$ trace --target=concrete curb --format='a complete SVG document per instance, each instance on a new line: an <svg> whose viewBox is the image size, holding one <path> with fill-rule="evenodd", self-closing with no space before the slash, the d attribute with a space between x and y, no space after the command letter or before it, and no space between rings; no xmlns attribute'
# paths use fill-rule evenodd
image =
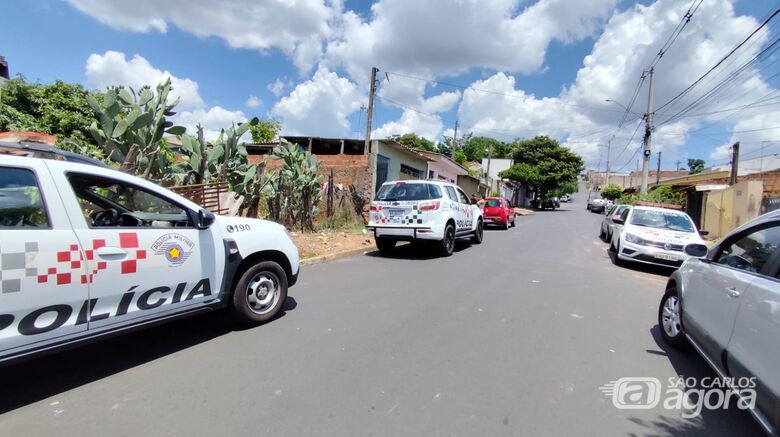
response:
<svg viewBox="0 0 780 437"><path fill-rule="evenodd" d="M372 246L366 246L368 247L355 249L347 251L313 257L301 260L300 265L304 266L309 265L313 265L335 260L354 256L362 254L365 252L370 252L376 249Z"/></svg>

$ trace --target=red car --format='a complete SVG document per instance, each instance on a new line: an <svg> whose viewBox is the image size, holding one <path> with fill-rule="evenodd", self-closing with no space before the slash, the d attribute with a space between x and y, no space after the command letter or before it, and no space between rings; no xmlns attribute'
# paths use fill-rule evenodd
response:
<svg viewBox="0 0 780 437"><path fill-rule="evenodd" d="M485 225L497 225L502 226L505 230L515 226L515 217L514 210L507 199L496 197L486 197L483 209L483 214Z"/></svg>

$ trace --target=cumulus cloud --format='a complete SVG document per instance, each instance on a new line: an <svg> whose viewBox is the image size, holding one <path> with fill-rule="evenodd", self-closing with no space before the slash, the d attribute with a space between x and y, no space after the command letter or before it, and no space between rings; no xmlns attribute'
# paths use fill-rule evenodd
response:
<svg viewBox="0 0 780 437"><path fill-rule="evenodd" d="M308 71L312 66L312 60L318 56L318 50L331 33L331 21L340 14L341 6L339 1L321 0L298 0L294 1L276 0L256 0L252 1L222 0L217 3L207 0L137 0L132 2L95 0L67 0L77 9L107 25L118 29L139 32L167 32L169 24L201 37L220 37L233 48L254 49L264 52L276 48L293 58L301 71Z"/></svg>
<svg viewBox="0 0 780 437"><path fill-rule="evenodd" d="M386 123L372 132L372 138L386 138L393 135L402 135L408 133L415 133L419 136L435 141L442 130L443 124L439 116L423 114L409 110L405 110L399 120Z"/></svg>
<svg viewBox="0 0 780 437"><path fill-rule="evenodd" d="M250 108L258 108L262 106L263 105L263 101L258 97L254 95L250 95L245 102L245 106L249 107Z"/></svg>
<svg viewBox="0 0 780 437"><path fill-rule="evenodd" d="M205 107L205 103L199 94L198 83L188 78L180 78L175 76L167 70L161 70L154 67L144 58L137 54L127 61L125 54L117 51L108 51L103 54L91 54L87 59L85 72L89 82L99 88L105 88L110 86L123 85L131 87L136 90L145 85L151 86L152 88L170 78L172 83L171 97L180 99L179 108L186 110Z"/></svg>
<svg viewBox="0 0 780 437"><path fill-rule="evenodd" d="M290 135L343 136L350 132L349 116L360 108L362 102L366 101L366 97L354 82L322 67L315 73L311 79L297 85L289 94L278 101L272 109L272 114L281 119L284 133Z"/></svg>
<svg viewBox="0 0 780 437"><path fill-rule="evenodd" d="M277 97L281 97L288 89L292 88L293 84L291 80L286 78L282 79L283 78L277 78L274 82L268 85L267 88L271 93Z"/></svg>
<svg viewBox="0 0 780 437"><path fill-rule="evenodd" d="M217 138L221 130L227 128L231 127L233 123L238 123L248 120L243 112L239 110L235 111L228 110L219 106L215 106L206 110L202 109L198 109L191 111L184 111L178 114L176 119L176 123L187 128L188 133L193 134L196 132L196 126L199 124L203 127L205 136L207 140L213 140Z"/></svg>

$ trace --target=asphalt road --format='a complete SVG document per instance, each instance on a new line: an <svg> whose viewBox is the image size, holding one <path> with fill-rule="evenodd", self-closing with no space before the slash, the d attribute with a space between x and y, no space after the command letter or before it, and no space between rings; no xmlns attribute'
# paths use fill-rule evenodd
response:
<svg viewBox="0 0 780 437"><path fill-rule="evenodd" d="M735 409L704 412L696 419L683 419L677 410L618 410L598 387L622 377L714 376L698 356L670 351L661 343L655 317L667 270L614 267L596 235L601 216L584 209L584 193L559 210L518 218L518 226L510 231L487 231L482 246L459 245L451 258L432 258L404 248L388 259L371 254L303 268L299 284L291 289L284 316L262 327L232 332L218 314L193 318L0 370L0 436L296 435L404 435L554 435L702 435L762 435L749 414Z"/></svg>

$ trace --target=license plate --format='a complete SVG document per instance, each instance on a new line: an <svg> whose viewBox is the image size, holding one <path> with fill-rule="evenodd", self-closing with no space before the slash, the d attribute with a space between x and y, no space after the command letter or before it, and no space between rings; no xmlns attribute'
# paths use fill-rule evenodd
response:
<svg viewBox="0 0 780 437"><path fill-rule="evenodd" d="M486 222L491 222L495 220L493 218L489 218L488 217L484 218L485 223Z"/></svg>
<svg viewBox="0 0 780 437"><path fill-rule="evenodd" d="M654 255L655 258L663 260L672 261L678 261L679 259L677 256L660 253Z"/></svg>

